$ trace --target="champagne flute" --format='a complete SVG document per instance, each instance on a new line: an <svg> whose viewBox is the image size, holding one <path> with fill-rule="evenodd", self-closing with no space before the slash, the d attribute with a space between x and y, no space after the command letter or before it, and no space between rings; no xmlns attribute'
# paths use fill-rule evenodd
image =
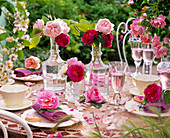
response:
<svg viewBox="0 0 170 138"><path fill-rule="evenodd" d="M123 87L125 80L125 74L127 66L128 65L124 62L118 61L112 61L114 62L110 62L109 65L111 76L111 85L114 91L114 93L113 97L114 103L115 105L119 105L119 104L121 100L121 95L120 93Z"/></svg>
<svg viewBox="0 0 170 138"><path fill-rule="evenodd" d="M139 71L139 67L141 63L143 57L142 54L143 50L141 46L141 42L140 38L130 38L129 41L131 45L131 49L132 57L134 60L135 65L136 69L136 71L132 74L130 75L133 77L137 76L137 75L141 74Z"/></svg>

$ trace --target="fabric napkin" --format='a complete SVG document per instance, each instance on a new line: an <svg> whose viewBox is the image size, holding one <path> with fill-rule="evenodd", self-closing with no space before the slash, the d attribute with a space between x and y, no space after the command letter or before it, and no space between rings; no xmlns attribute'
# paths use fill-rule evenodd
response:
<svg viewBox="0 0 170 138"><path fill-rule="evenodd" d="M16 74L16 77L25 77L31 75L37 74L41 74L42 72L42 68L40 68L39 71L31 71L27 69L22 69L14 70L14 74Z"/></svg>
<svg viewBox="0 0 170 138"><path fill-rule="evenodd" d="M35 104L32 106L35 111L37 111L37 113L47 119L52 122L57 122L61 119L66 116L68 116L66 113L60 110L56 110L53 112L46 111L41 113L40 112L38 109L39 108L39 104Z"/></svg>

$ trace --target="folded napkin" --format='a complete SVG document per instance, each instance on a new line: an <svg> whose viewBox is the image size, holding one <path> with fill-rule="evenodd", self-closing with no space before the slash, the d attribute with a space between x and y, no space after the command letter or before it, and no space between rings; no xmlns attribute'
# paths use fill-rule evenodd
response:
<svg viewBox="0 0 170 138"><path fill-rule="evenodd" d="M170 107L170 105L164 102L166 101L163 100L159 103L148 103L143 106L143 108L144 112L151 113L155 113L151 110L155 109L160 113L164 113L168 111Z"/></svg>
<svg viewBox="0 0 170 138"><path fill-rule="evenodd" d="M39 104L35 104L32 106L35 111L37 111L37 113L47 119L52 122L57 122L64 117L68 115L64 112L60 110L56 110L53 112L49 112L47 111L40 113L41 112L37 109L39 108Z"/></svg>
<svg viewBox="0 0 170 138"><path fill-rule="evenodd" d="M27 69L22 69L14 70L14 74L16 74L16 77L25 77L31 75L37 74L41 74L42 72L42 68L40 68L39 71L31 71Z"/></svg>

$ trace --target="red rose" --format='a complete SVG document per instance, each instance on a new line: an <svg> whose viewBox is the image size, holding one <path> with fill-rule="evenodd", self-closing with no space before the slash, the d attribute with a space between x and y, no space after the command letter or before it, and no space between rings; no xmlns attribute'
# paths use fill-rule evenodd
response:
<svg viewBox="0 0 170 138"><path fill-rule="evenodd" d="M87 31L83 34L82 41L84 45L86 44L89 45L92 45L94 41L93 42L94 38L96 38L98 36L98 32L93 29Z"/></svg>
<svg viewBox="0 0 170 138"><path fill-rule="evenodd" d="M79 81L83 80L84 74L84 70L82 66L78 65L71 65L68 69L67 74L70 79L74 82L81 82Z"/></svg>
<svg viewBox="0 0 170 138"><path fill-rule="evenodd" d="M67 34L63 33L60 34L60 35L55 38L55 42L60 46L63 47L67 47L65 46L69 45L70 42L69 37Z"/></svg>
<svg viewBox="0 0 170 138"><path fill-rule="evenodd" d="M161 87L154 83L149 85L145 88L144 92L145 96L145 99L149 100L147 101L153 103L158 101L161 97L162 89Z"/></svg>
<svg viewBox="0 0 170 138"><path fill-rule="evenodd" d="M107 35L102 35L102 36L105 40L105 45L102 47L107 48L108 48L112 46L113 36L113 34L111 33Z"/></svg>

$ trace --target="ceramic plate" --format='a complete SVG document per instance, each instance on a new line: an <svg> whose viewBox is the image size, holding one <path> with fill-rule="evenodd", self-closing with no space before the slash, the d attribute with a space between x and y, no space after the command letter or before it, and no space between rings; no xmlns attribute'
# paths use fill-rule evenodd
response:
<svg viewBox="0 0 170 138"><path fill-rule="evenodd" d="M14 83L16 81L12 79L9 79L7 83L3 84L5 85L8 84L9 85ZM2 86L1 84L0 86Z"/></svg>
<svg viewBox="0 0 170 138"><path fill-rule="evenodd" d="M145 96L144 93L140 93L137 88L133 87L135 88L131 88L129 91L131 94L139 96Z"/></svg>
<svg viewBox="0 0 170 138"><path fill-rule="evenodd" d="M52 122L51 122L40 115L33 109L28 109L30 110L26 110L21 116L22 120L23 119L29 124L33 126L47 128L52 128L57 124ZM69 115L71 115L70 112L74 113L72 115L76 118L71 118L71 119L65 122L63 122L57 127L66 127L71 126L81 121L83 121L82 119L82 117L83 119L82 114L81 115L79 114L80 115L77 114L79 117L74 116L74 114L79 113L77 112L81 113L79 111L75 110L73 111L69 111L70 109L71 108L65 108L65 109L60 106L63 110L65 112ZM27 114L41 118L41 122L30 122L25 120L25 119L27 116ZM68 109L69 109L68 111L67 109ZM75 113L73 112L75 111Z"/></svg>
<svg viewBox="0 0 170 138"><path fill-rule="evenodd" d="M138 108L140 109L137 111L132 110L132 108L135 109L132 107L138 106L141 104L137 102L136 103L133 99L131 100L127 102L126 101L125 107L127 111L138 115L145 116L154 117L158 117L158 115L151 113L144 112L142 108ZM160 113L161 117L166 117L170 116L170 108L169 111L165 113L161 113L161 115Z"/></svg>
<svg viewBox="0 0 170 138"><path fill-rule="evenodd" d="M28 81L39 81L43 80L43 77L41 76L36 75L32 75L25 77L16 77L16 75L14 74L12 74L12 78L17 79L15 80Z"/></svg>
<svg viewBox="0 0 170 138"><path fill-rule="evenodd" d="M22 105L23 106L18 107L10 108L12 107L7 107L4 101L5 100L0 100L0 109L9 110L11 111L20 110L30 107L32 105L32 101L31 101L27 99L25 99Z"/></svg>

